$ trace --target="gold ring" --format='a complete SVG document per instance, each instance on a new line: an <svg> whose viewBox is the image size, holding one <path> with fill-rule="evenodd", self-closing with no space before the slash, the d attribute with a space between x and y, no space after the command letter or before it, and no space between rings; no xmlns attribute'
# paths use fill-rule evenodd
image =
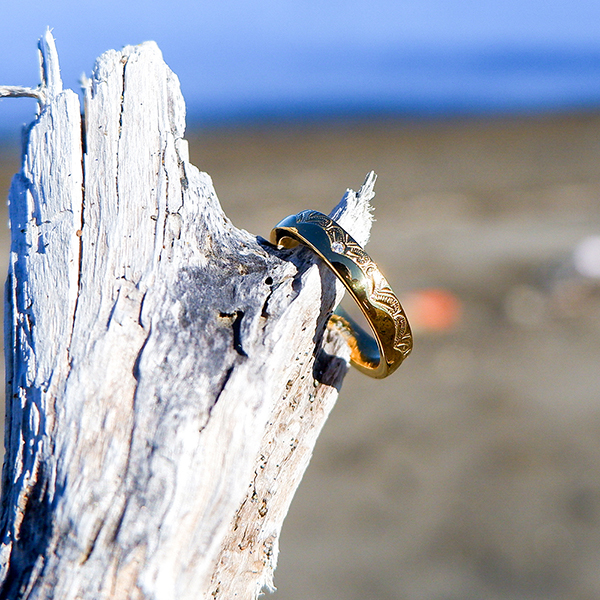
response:
<svg viewBox="0 0 600 600"><path fill-rule="evenodd" d="M313 210L306 210L284 219L274 227L271 233L271 243L280 247L291 248L301 244L313 250L342 282L357 303L374 333L375 339L363 330L344 312L339 309L331 316L328 325L339 330L345 337L351 348L351 364L364 373L374 378L384 378L396 370L412 349L412 335L408 321L400 302L376 264L357 242L342 228L328 216Z"/></svg>

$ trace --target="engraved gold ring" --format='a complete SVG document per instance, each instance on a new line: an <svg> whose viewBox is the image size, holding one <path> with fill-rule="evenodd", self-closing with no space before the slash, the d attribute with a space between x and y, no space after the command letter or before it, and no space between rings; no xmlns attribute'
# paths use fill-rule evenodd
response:
<svg viewBox="0 0 600 600"><path fill-rule="evenodd" d="M271 231L271 243L280 247L291 248L301 244L313 250L342 282L357 303L374 333L374 338L357 325L344 311L338 308L329 321L328 326L341 332L351 348L351 364L362 372L374 378L384 378L396 370L412 349L412 335L408 321L400 302L376 264L357 242L331 218L317 211L307 210L283 219Z"/></svg>

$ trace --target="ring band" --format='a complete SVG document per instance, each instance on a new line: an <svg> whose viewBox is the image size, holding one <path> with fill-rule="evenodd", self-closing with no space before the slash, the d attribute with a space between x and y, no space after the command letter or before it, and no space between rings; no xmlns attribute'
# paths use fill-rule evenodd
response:
<svg viewBox="0 0 600 600"><path fill-rule="evenodd" d="M270 241L275 245L290 248L302 244L316 252L345 286L359 306L375 335L375 340L357 325L346 313L339 309L330 318L328 326L340 330L351 347L351 364L364 373L374 378L384 378L396 370L412 349L412 335L408 321L400 302L377 266L357 242L331 218L317 211L307 210L284 219L273 228Z"/></svg>

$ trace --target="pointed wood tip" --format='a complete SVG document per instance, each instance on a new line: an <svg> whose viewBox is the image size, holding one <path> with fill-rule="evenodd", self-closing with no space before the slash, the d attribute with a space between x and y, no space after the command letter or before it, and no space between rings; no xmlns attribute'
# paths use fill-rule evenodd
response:
<svg viewBox="0 0 600 600"><path fill-rule="evenodd" d="M370 232L373 220L373 207L370 201L375 197L374 187L377 177L374 171L370 171L367 175L363 184L357 192L351 189L348 189L342 199L329 215L336 221L362 246L366 245L370 236Z"/></svg>
<svg viewBox="0 0 600 600"><path fill-rule="evenodd" d="M40 53L40 66L42 87L44 88L46 104L63 91L63 85L60 73L60 66L55 41L49 27L38 41L38 46Z"/></svg>

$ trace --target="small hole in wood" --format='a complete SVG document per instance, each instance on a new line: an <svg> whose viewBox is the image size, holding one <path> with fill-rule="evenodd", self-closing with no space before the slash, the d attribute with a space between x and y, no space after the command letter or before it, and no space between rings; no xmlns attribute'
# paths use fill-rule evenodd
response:
<svg viewBox="0 0 600 600"><path fill-rule="evenodd" d="M268 285L272 285L273 283L273 278L269 276L265 279L265 284Z"/></svg>

